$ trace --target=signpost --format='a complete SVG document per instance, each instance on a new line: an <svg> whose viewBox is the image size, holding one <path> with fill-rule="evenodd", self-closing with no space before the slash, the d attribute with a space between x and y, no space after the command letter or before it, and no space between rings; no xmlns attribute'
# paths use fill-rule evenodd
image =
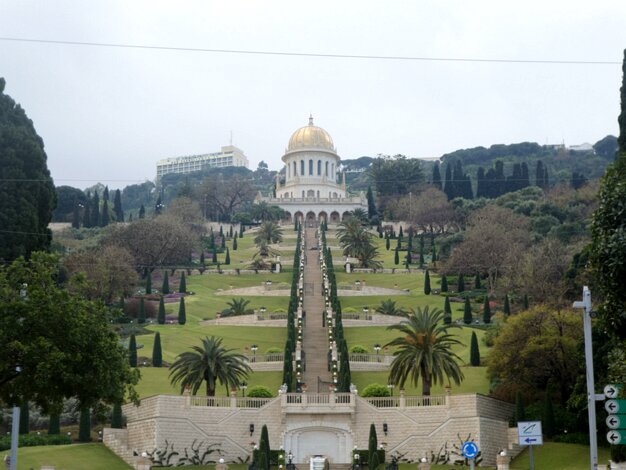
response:
<svg viewBox="0 0 626 470"><path fill-rule="evenodd" d="M626 444L626 400L622 399L615 399L619 396L623 386L620 384L610 384L604 387L604 395L610 399L605 402L605 409L609 414L606 419L607 426L610 430L606 436L608 442L612 445L621 445Z"/></svg>
<svg viewBox="0 0 626 470"><path fill-rule="evenodd" d="M534 470L534 461L533 446L538 445L543 445L543 439L541 421L526 421L526 422L517 422L518 432L518 441L519 445L529 446L530 460L531 470Z"/></svg>
<svg viewBox="0 0 626 470"><path fill-rule="evenodd" d="M468 441L463 444L462 450L463 456L469 460L471 470L474 470L475 466L475 459L478 455L479 451L478 445L474 442Z"/></svg>

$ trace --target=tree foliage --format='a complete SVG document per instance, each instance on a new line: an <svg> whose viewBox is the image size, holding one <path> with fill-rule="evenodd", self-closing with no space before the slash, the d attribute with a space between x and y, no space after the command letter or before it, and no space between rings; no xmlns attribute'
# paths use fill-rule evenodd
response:
<svg viewBox="0 0 626 470"><path fill-rule="evenodd" d="M32 251L48 250L52 236L48 227L56 201L56 192L47 166L43 140L37 134L32 122L21 107L9 96L4 94L5 80L0 77L0 181L0 227L5 228L0 234L0 258L5 262L10 262L20 256L28 257Z"/></svg>
<svg viewBox="0 0 626 470"><path fill-rule="evenodd" d="M369 169L369 173L375 185L376 191L381 197L402 195L407 194L424 181L424 174L420 160L416 159L410 159L403 155L396 155L392 157L384 155L380 155L372 164Z"/></svg>

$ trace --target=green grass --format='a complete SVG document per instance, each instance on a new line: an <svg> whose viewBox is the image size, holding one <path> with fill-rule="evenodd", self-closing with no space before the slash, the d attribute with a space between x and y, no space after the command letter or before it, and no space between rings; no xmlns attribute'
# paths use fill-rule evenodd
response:
<svg viewBox="0 0 626 470"><path fill-rule="evenodd" d="M132 468L102 444L75 444L64 446L51 446L27 447L19 449L18 456L18 470L40 469L42 465L54 465L57 470L127 470ZM1 455L3 459L8 452L3 452Z"/></svg>
<svg viewBox="0 0 626 470"><path fill-rule="evenodd" d="M548 442L541 446L535 446L533 450L534 456L535 468L544 470L558 470L562 469L573 470L585 470L590 468L590 452L588 446L573 444L569 444ZM530 452L526 448L511 464L511 470L525 470L530 469ZM598 448L598 463L603 464L608 463L609 457L609 448Z"/></svg>

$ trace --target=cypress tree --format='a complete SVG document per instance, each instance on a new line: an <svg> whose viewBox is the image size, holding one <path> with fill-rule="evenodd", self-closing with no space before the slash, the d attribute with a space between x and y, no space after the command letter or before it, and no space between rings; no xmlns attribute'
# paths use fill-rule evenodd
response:
<svg viewBox="0 0 626 470"><path fill-rule="evenodd" d="M103 199L104 201L108 201L110 199L109 194L109 189L107 184L103 192Z"/></svg>
<svg viewBox="0 0 626 470"><path fill-rule="evenodd" d="M368 217L371 221L377 213L374 196L370 185L368 188L366 195L367 200L368 204Z"/></svg>
<svg viewBox="0 0 626 470"><path fill-rule="evenodd" d="M166 295L170 293L169 281L169 277L167 269L164 273L163 283L162 286L162 294Z"/></svg>
<svg viewBox="0 0 626 470"><path fill-rule="evenodd" d="M542 424L542 429L544 434L549 438L553 437L555 433L555 416L552 402L551 395L547 390L544 404Z"/></svg>
<svg viewBox="0 0 626 470"><path fill-rule="evenodd" d="M529 299L527 294L524 294L523 301L524 310L528 310L529 308Z"/></svg>
<svg viewBox="0 0 626 470"><path fill-rule="evenodd" d="M91 442L91 414L89 406L82 405L80 409L79 428L78 440L81 442Z"/></svg>
<svg viewBox="0 0 626 470"><path fill-rule="evenodd" d="M429 271L427 268L425 271L424 291L424 292L426 295L430 295L431 291L431 287Z"/></svg>
<svg viewBox="0 0 626 470"><path fill-rule="evenodd" d="M221 238L224 238L223 226L220 225L219 234Z"/></svg>
<svg viewBox="0 0 626 470"><path fill-rule="evenodd" d="M234 226L230 225L229 233L229 237L232 238L233 236L233 227Z"/></svg>
<svg viewBox="0 0 626 470"><path fill-rule="evenodd" d="M285 346L284 353L283 374L283 378L282 383L287 386L287 391L290 392L292 388L293 376L293 365L292 344L290 339L287 339Z"/></svg>
<svg viewBox="0 0 626 470"><path fill-rule="evenodd" d="M424 251L424 247L422 243L420 243L419 261L420 267L423 267L425 262Z"/></svg>
<svg viewBox="0 0 626 470"><path fill-rule="evenodd" d="M472 313L472 311L469 298L467 297L465 298L464 309L464 315L463 319L464 323L468 325L472 323L473 318Z"/></svg>
<svg viewBox="0 0 626 470"><path fill-rule="evenodd" d="M268 430L266 425L264 424L262 428L260 441L259 446L260 453L266 457L265 463L266 467L260 467L260 470L269 470L270 466L270 447Z"/></svg>
<svg viewBox="0 0 626 470"><path fill-rule="evenodd" d="M376 468L373 466L374 460L374 456L376 455L378 447L377 436L375 425L372 423L370 427L368 442L368 465L370 470L374 470Z"/></svg>
<svg viewBox="0 0 626 470"><path fill-rule="evenodd" d="M121 197L121 193L119 189L117 189L115 193L114 200L114 206L113 210L115 214L116 221L119 222L124 222L124 214L122 206Z"/></svg>
<svg viewBox="0 0 626 470"><path fill-rule="evenodd" d="M386 243L385 241L386 246L386 250L389 251L390 249L390 239L388 234L387 233L385 237L386 239Z"/></svg>
<svg viewBox="0 0 626 470"><path fill-rule="evenodd" d="M237 240L236 236L234 239L233 237L233 244L232 242L233 251L236 251L238 246Z"/></svg>
<svg viewBox="0 0 626 470"><path fill-rule="evenodd" d="M83 227L88 228L92 227L91 226L90 201L89 198L87 198L84 203L83 216Z"/></svg>
<svg viewBox="0 0 626 470"><path fill-rule="evenodd" d="M504 305L503 310L505 315L509 316L511 313L510 304L508 294L506 294L505 297L504 301Z"/></svg>
<svg viewBox="0 0 626 470"><path fill-rule="evenodd" d="M515 413L514 417L516 422L524 421L526 420L525 411L524 400L521 392L519 390L516 392L515 403Z"/></svg>
<svg viewBox="0 0 626 470"><path fill-rule="evenodd" d="M106 227L110 222L108 203L109 202L105 199L103 203L102 212L100 219L100 227Z"/></svg>
<svg viewBox="0 0 626 470"><path fill-rule="evenodd" d="M395 251L394 260L394 264L397 265L399 264L399 257L398 248L396 247Z"/></svg>
<svg viewBox="0 0 626 470"><path fill-rule="evenodd" d="M441 292L448 292L449 287L448 286L447 276L444 274L441 279Z"/></svg>
<svg viewBox="0 0 626 470"><path fill-rule="evenodd" d="M146 294L149 295L152 293L152 280L151 273L149 270L146 277Z"/></svg>
<svg viewBox="0 0 626 470"><path fill-rule="evenodd" d="M183 326L186 322L186 312L185 301L184 297L181 297L179 304L178 319L178 323Z"/></svg>
<svg viewBox="0 0 626 470"><path fill-rule="evenodd" d="M142 297L140 300L139 310L138 314L138 318L137 320L139 324L141 324L145 323L146 319L145 304L145 299Z"/></svg>
<svg viewBox="0 0 626 470"><path fill-rule="evenodd" d="M448 296L445 297L444 308L444 323L447 324L451 324L452 320L452 313L451 308L450 301Z"/></svg>
<svg viewBox="0 0 626 470"><path fill-rule="evenodd" d="M72 228L76 229L80 228L80 219L79 206L77 200L75 199L74 203L72 221Z"/></svg>
<svg viewBox="0 0 626 470"><path fill-rule="evenodd" d="M111 428L118 429L122 429L123 425L122 407L120 402L115 402L112 409L111 420Z"/></svg>
<svg viewBox="0 0 626 470"><path fill-rule="evenodd" d="M433 168L433 172L432 183L437 189L442 190L442 181L440 171L440 165L438 161L434 164Z"/></svg>
<svg viewBox="0 0 626 470"><path fill-rule="evenodd" d="M226 240L225 236L222 235L221 240L221 246L222 250L226 248Z"/></svg>
<svg viewBox="0 0 626 470"><path fill-rule="evenodd" d="M403 228L404 227L400 226L399 233L399 238L402 239L403 237Z"/></svg>
<svg viewBox="0 0 626 470"><path fill-rule="evenodd" d="M491 321L491 311L490 307L489 296L487 295L486 294L483 309L483 322L488 325Z"/></svg>
<svg viewBox="0 0 626 470"><path fill-rule="evenodd" d="M450 162L446 164L445 177L445 183L444 190L449 200L453 199L455 196L454 182L452 180L452 165Z"/></svg>
<svg viewBox="0 0 626 470"><path fill-rule="evenodd" d="M28 401L24 401L20 406L19 432L19 434L29 434L30 430L29 404Z"/></svg>
<svg viewBox="0 0 626 470"><path fill-rule="evenodd" d="M48 435L56 435L60 434L60 417L59 413L55 412L54 412L50 414L49 418L48 431Z"/></svg>
<svg viewBox="0 0 626 470"><path fill-rule="evenodd" d="M368 463L368 466L370 470L374 470L378 468L380 464L378 454L378 452L374 452L373 456L371 458L371 463Z"/></svg>
<svg viewBox="0 0 626 470"><path fill-rule="evenodd" d="M145 208L143 204L140 207L138 215L139 220L140 219L144 219L145 217Z"/></svg>
<svg viewBox="0 0 626 470"><path fill-rule="evenodd" d="M240 224L239 238L243 238L244 228L243 224ZM296 231L297 229L297 220L296 222Z"/></svg>
<svg viewBox="0 0 626 470"><path fill-rule="evenodd" d="M438 254L437 256L436 245L434 244L432 244L431 259L432 263L435 264L437 260Z"/></svg>
<svg viewBox="0 0 626 470"><path fill-rule="evenodd" d="M465 288L464 275L461 273L458 278L458 284L457 289L459 293L464 292L465 290Z"/></svg>
<svg viewBox="0 0 626 470"><path fill-rule="evenodd" d="M129 358L130 366L133 367L137 367L137 350L136 339L134 334L131 334L129 342Z"/></svg>
<svg viewBox="0 0 626 470"><path fill-rule="evenodd" d="M477 271L475 275L474 285L474 289L476 289L477 290L482 288L481 283L480 275Z"/></svg>
<svg viewBox="0 0 626 470"><path fill-rule="evenodd" d="M179 289L180 294L181 293L185 293L187 292L186 281L185 273L183 270L180 278Z"/></svg>
<svg viewBox="0 0 626 470"><path fill-rule="evenodd" d="M154 343L153 347L152 360L153 367L162 367L162 351L160 335L158 331L155 335Z"/></svg>
<svg viewBox="0 0 626 470"><path fill-rule="evenodd" d="M213 263L217 263L217 252L215 248L213 248L212 253L212 261Z"/></svg>
<svg viewBox="0 0 626 470"><path fill-rule="evenodd" d="M224 264L229 265L230 265L231 262L229 248L226 248L226 251L225 260Z"/></svg>
<svg viewBox="0 0 626 470"><path fill-rule="evenodd" d="M215 246L215 237L213 232L211 228L211 230L209 240L209 248L213 249Z"/></svg>
<svg viewBox="0 0 626 470"><path fill-rule="evenodd" d="M475 332L472 332L471 340L470 355L470 364L475 367L480 365L480 356L478 340Z"/></svg>
<svg viewBox="0 0 626 470"><path fill-rule="evenodd" d="M90 208L91 210L91 227L96 227L100 226L100 219L99 196L96 190L92 198L92 203Z"/></svg>
<svg viewBox="0 0 626 470"><path fill-rule="evenodd" d="M397 247L398 249L401 248L402 244L402 237L399 236L397 239Z"/></svg>
<svg viewBox="0 0 626 470"><path fill-rule="evenodd" d="M158 319L158 324L162 324L161 325L165 324L165 317L166 315L163 296L160 297L158 312L158 316L157 321Z"/></svg>

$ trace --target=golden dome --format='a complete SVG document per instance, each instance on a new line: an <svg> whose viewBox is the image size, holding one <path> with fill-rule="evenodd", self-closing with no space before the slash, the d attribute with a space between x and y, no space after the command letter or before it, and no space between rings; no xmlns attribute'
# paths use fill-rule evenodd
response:
<svg viewBox="0 0 626 470"><path fill-rule="evenodd" d="M289 141L287 152L289 152L301 149L319 149L328 150L335 152L333 141L330 135L323 129L313 125L313 117L310 116L308 125L297 130L293 133Z"/></svg>

